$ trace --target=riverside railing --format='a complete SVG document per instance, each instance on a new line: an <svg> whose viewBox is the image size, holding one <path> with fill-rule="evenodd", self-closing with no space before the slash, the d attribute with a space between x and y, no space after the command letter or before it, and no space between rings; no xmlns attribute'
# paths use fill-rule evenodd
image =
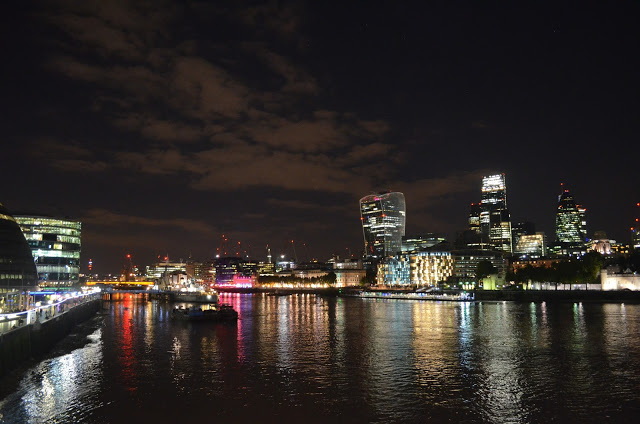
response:
<svg viewBox="0 0 640 424"><path fill-rule="evenodd" d="M0 314L0 334L6 333L10 331L24 326L33 324L37 321L44 322L75 307L86 303L86 302L100 298L100 289L93 289L88 291L62 294L57 294L58 298L54 300L50 300L43 304L36 303L33 307L27 310Z"/></svg>

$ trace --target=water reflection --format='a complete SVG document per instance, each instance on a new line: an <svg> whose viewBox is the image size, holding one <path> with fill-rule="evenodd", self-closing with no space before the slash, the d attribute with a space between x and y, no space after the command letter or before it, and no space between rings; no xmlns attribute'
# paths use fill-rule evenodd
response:
<svg viewBox="0 0 640 424"><path fill-rule="evenodd" d="M317 422L338 421L383 422L465 421L470 422L523 422L587 420L603 416L616 421L638 412L640 349L640 305L584 304L424 302L382 299L333 298L309 295L280 296L224 294L220 298L239 312L238 324L188 323L169 319L173 305L132 296L105 304L102 326L91 336L91 342L82 348L64 352L29 369L17 392L0 403L4 422L158 422L212 418L231 421L268 420Z"/></svg>

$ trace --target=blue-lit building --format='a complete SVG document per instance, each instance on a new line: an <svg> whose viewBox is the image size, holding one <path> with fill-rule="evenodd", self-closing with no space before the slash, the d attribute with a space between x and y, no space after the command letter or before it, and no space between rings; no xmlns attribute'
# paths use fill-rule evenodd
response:
<svg viewBox="0 0 640 424"><path fill-rule="evenodd" d="M363 228L365 257L381 258L394 255L402 250L402 238L405 234L406 214L406 210L405 199L403 193L397 192L386 192L366 196L359 200L360 205L361 219Z"/></svg>
<svg viewBox="0 0 640 424"><path fill-rule="evenodd" d="M73 220L33 215L16 215L15 219L28 243L37 268L39 282L40 286L58 289L70 287L79 283L81 244L81 223Z"/></svg>

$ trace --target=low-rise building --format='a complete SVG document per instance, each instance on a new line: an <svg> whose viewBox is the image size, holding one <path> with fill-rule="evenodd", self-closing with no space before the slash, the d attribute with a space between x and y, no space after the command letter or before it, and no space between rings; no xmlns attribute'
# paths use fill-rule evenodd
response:
<svg viewBox="0 0 640 424"><path fill-rule="evenodd" d="M401 287L406 286L426 287L435 286L439 283L445 281L453 274L454 264L453 259L450 252L440 251L420 251L416 252L399 254L384 260L378 266L377 283L380 285Z"/></svg>

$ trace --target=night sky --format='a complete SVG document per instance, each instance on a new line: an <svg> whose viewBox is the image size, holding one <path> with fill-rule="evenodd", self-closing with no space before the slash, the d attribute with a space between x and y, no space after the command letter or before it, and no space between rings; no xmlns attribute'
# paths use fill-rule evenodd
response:
<svg viewBox="0 0 640 424"><path fill-rule="evenodd" d="M255 258L265 259L267 242L274 252L292 254L292 238L300 260L360 253L363 247L358 198L378 190L403 191L407 201L407 233L439 232L451 238L466 225L469 202L479 201L482 175L506 172L512 221L531 220L553 240L554 215L561 181L587 209L588 231L603 230L618 241L629 242L635 203L640 200L639 146L640 4L636 1L553 4L514 2L330 2L181 2L107 1L12 2L2 13L2 71L0 201L12 211L67 216L83 221L83 271L90 257L97 272L118 272L124 255L131 252L140 266L168 253L171 259L213 258L223 235Z"/></svg>

